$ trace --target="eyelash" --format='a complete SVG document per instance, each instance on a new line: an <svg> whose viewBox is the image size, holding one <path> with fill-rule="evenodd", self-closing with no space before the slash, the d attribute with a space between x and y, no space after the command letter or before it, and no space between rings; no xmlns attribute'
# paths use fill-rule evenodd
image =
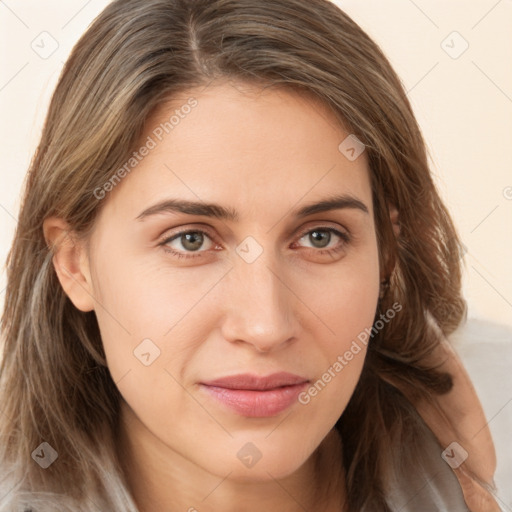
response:
<svg viewBox="0 0 512 512"><path fill-rule="evenodd" d="M333 255L343 249L346 244L350 243L351 239L348 234L331 227L325 226L318 226L303 232L299 235L298 240L302 239L306 235L315 231L325 231L333 233L344 241L331 249L320 249L308 248L317 254L324 255ZM215 241L211 235L206 231L201 229L188 229L174 234L169 237L167 237L158 245L162 246L164 251L176 257L190 259L190 258L201 257L205 251L198 251L194 253L184 253L165 246L186 233L200 233L207 236L209 238L215 243Z"/></svg>

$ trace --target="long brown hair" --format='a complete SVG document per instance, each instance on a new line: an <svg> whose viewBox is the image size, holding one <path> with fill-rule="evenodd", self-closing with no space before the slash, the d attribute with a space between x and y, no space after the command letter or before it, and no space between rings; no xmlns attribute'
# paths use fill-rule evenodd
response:
<svg viewBox="0 0 512 512"><path fill-rule="evenodd" d="M17 228L7 262L8 283L1 327L5 345L1 368L0 457L3 497L0 510L12 511L15 505L33 506L38 510L136 510L116 455L115 440L120 394L109 373L94 312L84 313L74 307L59 284L52 263L52 249L47 247L42 230L43 219L56 215L66 220L77 235L86 238L103 203L95 194L126 161L144 130L144 122L161 102L190 88L223 78L294 88L319 98L330 108L343 127L364 143L369 161L382 276L389 277L389 287L379 306L383 312L398 302L403 309L371 339L362 375L348 406L336 426L342 437L349 510L356 511L367 505L372 510L387 511L384 468L396 441L401 438L400 452L412 451L414 424L409 421L410 405L399 390L407 387L415 396L430 397L450 390L451 378L424 363L439 340L429 318L448 336L464 318L466 304L461 296L460 241L432 180L423 139L404 88L382 51L355 22L330 1L318 0L116 0L103 11L77 43L67 61L51 101L42 136L28 173ZM31 453L44 441L58 452L58 460L44 471L31 460ZM396 237L389 218L388 203L399 209L400 232Z"/></svg>

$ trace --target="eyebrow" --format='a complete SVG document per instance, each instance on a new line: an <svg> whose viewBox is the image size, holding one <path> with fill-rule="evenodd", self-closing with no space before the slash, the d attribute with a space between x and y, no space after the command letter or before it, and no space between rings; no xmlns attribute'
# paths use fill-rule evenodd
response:
<svg viewBox="0 0 512 512"><path fill-rule="evenodd" d="M208 203L200 201L190 201L186 200L169 198L159 202L141 212L134 220L142 221L148 217L163 213L180 213L192 215L211 217L232 222L238 222L240 217L238 212L234 209L225 207L215 203ZM367 207L360 199L348 194L344 194L326 198L316 202L307 204L291 212L292 216L302 218L313 214L340 209L354 209L359 210L367 214L370 212Z"/></svg>

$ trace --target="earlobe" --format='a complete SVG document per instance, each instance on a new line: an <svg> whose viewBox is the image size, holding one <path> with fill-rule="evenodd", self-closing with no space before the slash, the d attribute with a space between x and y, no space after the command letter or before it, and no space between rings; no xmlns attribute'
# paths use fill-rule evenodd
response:
<svg viewBox="0 0 512 512"><path fill-rule="evenodd" d="M55 217L44 219L43 226L44 237L49 248L53 253L52 262L61 286L68 297L79 310L86 312L94 310L94 302L87 255L83 246L73 234L68 224L62 219Z"/></svg>

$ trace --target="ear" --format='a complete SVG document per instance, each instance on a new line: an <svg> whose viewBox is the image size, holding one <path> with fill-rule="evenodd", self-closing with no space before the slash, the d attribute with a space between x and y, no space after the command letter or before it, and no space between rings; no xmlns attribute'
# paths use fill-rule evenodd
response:
<svg viewBox="0 0 512 512"><path fill-rule="evenodd" d="M400 232L399 217L399 213L395 205L389 203L388 208L390 218L395 236L398 237Z"/></svg>
<svg viewBox="0 0 512 512"><path fill-rule="evenodd" d="M76 307L83 312L94 310L94 301L92 293L92 284L90 276L88 257L83 246L74 235L69 226L64 220L56 217L51 217L44 220L43 227L44 236L47 244L54 254L52 260L59 281L64 291Z"/></svg>

